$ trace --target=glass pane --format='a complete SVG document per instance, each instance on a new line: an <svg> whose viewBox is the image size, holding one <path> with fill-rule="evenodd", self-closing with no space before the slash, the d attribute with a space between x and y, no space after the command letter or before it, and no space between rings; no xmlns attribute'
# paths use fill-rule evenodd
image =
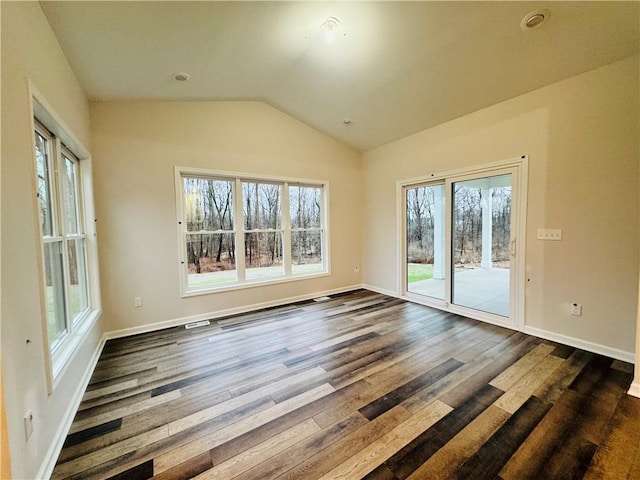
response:
<svg viewBox="0 0 640 480"><path fill-rule="evenodd" d="M188 288L198 288L217 285L236 281L235 247L234 234L228 233L218 233L214 234L187 234L186 244L188 264Z"/></svg>
<svg viewBox="0 0 640 480"><path fill-rule="evenodd" d="M322 232L318 231L294 231L291 233L292 265L292 274L298 274L316 273L323 270L322 257Z"/></svg>
<svg viewBox="0 0 640 480"><path fill-rule="evenodd" d="M320 228L321 224L321 199L322 187L292 186L289 189L289 194L291 225L291 229Z"/></svg>
<svg viewBox="0 0 640 480"><path fill-rule="evenodd" d="M67 243L69 263L69 289L68 296L69 300L70 318L75 322L88 307L87 274L86 266L85 239L81 238L79 239L69 240Z"/></svg>
<svg viewBox="0 0 640 480"><path fill-rule="evenodd" d="M453 183L452 228L453 270L452 300L455 304L503 316L509 316L510 251L511 195L511 174Z"/></svg>
<svg viewBox="0 0 640 480"><path fill-rule="evenodd" d="M75 234L80 233L79 227L78 202L77 164L73 161L65 156L63 156L64 161L63 188L63 204L65 219L65 234Z"/></svg>
<svg viewBox="0 0 640 480"><path fill-rule="evenodd" d="M282 254L282 232L255 232L245 234L245 256L246 278L251 279L279 276L284 274Z"/></svg>
<svg viewBox="0 0 640 480"><path fill-rule="evenodd" d="M411 188L406 189L406 227L407 275L407 291L444 300L445 296L445 192L444 184Z"/></svg>
<svg viewBox="0 0 640 480"><path fill-rule="evenodd" d="M40 210L42 233L43 236L53 236L52 223L52 206L50 190L50 177L48 159L48 149L47 140L36 131L35 138L36 168L38 195Z"/></svg>
<svg viewBox="0 0 640 480"><path fill-rule="evenodd" d="M63 337L66 332L64 295L63 261L62 254L62 242L44 243L45 285L45 290L48 332L49 343L53 347L54 343Z"/></svg>
<svg viewBox="0 0 640 480"><path fill-rule="evenodd" d="M200 178L184 177L183 182L185 198L185 218L187 231L205 231L233 230L233 181Z"/></svg>
<svg viewBox="0 0 640 480"><path fill-rule="evenodd" d="M275 184L243 182L243 210L244 214L245 230L266 229L281 229L281 185Z"/></svg>

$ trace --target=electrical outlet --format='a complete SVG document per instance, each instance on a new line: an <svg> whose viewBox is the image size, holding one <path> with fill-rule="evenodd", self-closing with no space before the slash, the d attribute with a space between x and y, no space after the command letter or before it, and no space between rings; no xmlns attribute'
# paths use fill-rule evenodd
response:
<svg viewBox="0 0 640 480"><path fill-rule="evenodd" d="M142 307L142 297L134 297L134 307L138 308L141 307Z"/></svg>
<svg viewBox="0 0 640 480"><path fill-rule="evenodd" d="M537 229L537 239L542 240L553 240L558 241L562 240L562 229Z"/></svg>
<svg viewBox="0 0 640 480"><path fill-rule="evenodd" d="M23 418L24 422L25 441L29 440L33 433L33 422L34 418L33 414L31 410L28 410Z"/></svg>
<svg viewBox="0 0 640 480"><path fill-rule="evenodd" d="M570 311L571 315L576 316L581 316L582 314L582 305L578 303L572 303L570 309Z"/></svg>

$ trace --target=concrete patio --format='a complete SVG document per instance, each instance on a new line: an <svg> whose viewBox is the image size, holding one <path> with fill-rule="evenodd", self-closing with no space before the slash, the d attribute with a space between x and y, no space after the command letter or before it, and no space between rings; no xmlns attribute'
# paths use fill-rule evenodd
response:
<svg viewBox="0 0 640 480"><path fill-rule="evenodd" d="M475 268L456 270L454 276L452 303L457 305L471 308L507 317L509 313L509 288L510 270L506 268L497 268ZM444 299L445 285L443 279L426 279L408 284L408 292Z"/></svg>

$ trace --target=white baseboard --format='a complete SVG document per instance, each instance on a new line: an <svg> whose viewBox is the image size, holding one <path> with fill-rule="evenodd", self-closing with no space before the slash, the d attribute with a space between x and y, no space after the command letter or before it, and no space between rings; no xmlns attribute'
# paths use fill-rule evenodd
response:
<svg viewBox="0 0 640 480"><path fill-rule="evenodd" d="M628 394L635 397L640 398L640 380L636 382L632 383L628 391Z"/></svg>
<svg viewBox="0 0 640 480"><path fill-rule="evenodd" d="M581 349L627 362L632 364L635 363L635 353L629 352L604 345L591 342L577 338L529 326L525 326L523 331L528 334Z"/></svg>
<svg viewBox="0 0 640 480"><path fill-rule="evenodd" d="M374 292L390 296L396 298L401 298L396 292L389 290L366 284L361 284L360 287Z"/></svg>
<svg viewBox="0 0 640 480"><path fill-rule="evenodd" d="M112 339L125 337L170 328L204 320L210 320L227 316L241 314L258 310L316 298L364 288L362 284L358 284L320 292L315 292L307 294L248 305L195 315L178 318L150 324L107 332L104 335L103 339L107 340Z"/></svg>
<svg viewBox="0 0 640 480"><path fill-rule="evenodd" d="M38 479L50 479L57 461L76 413L103 349L106 341L104 335L99 342L94 352L72 397L68 407L57 429L52 442L47 452L36 477Z"/></svg>

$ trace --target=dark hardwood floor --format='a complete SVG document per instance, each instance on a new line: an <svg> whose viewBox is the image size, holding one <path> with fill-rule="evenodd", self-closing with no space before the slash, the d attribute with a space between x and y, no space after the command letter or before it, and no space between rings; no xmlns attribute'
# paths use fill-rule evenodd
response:
<svg viewBox="0 0 640 480"><path fill-rule="evenodd" d="M52 478L167 479L490 479L640 479L640 400L624 394L633 378L631 364L360 289L322 302L309 301L213 321L210 326L193 329L174 328L107 342L60 455Z"/></svg>

